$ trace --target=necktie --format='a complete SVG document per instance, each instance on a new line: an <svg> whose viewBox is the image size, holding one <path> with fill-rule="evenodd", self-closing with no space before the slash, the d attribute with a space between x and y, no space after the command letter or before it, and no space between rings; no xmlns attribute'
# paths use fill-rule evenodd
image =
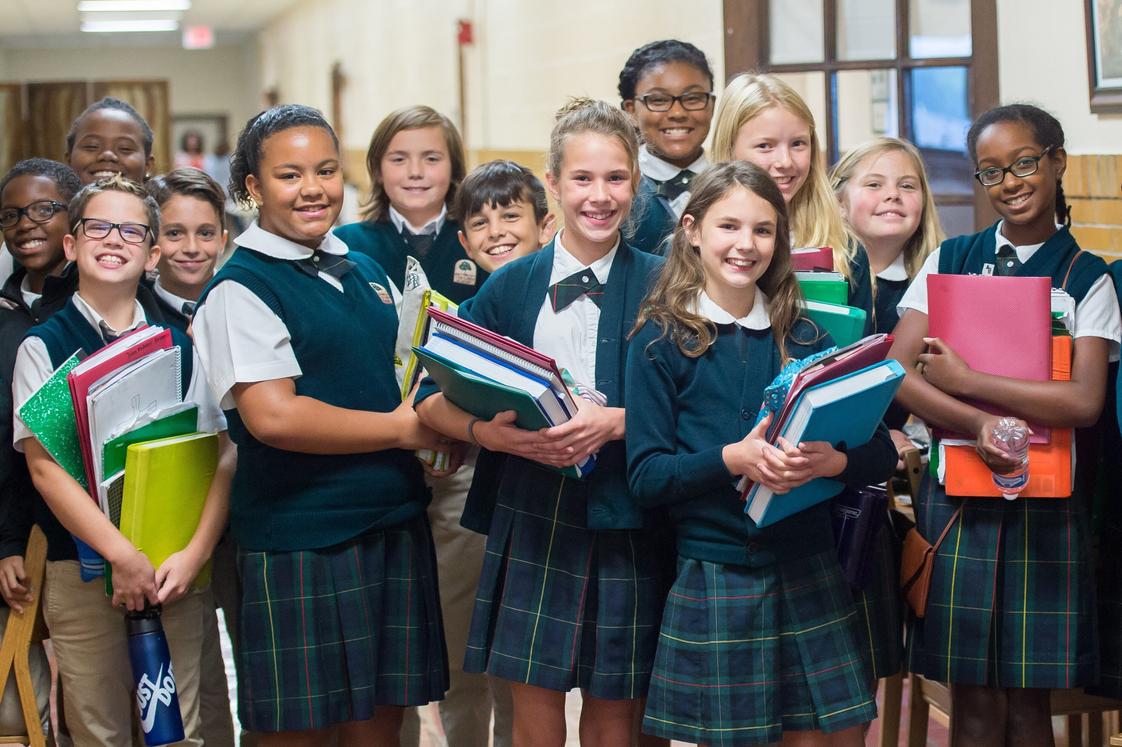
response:
<svg viewBox="0 0 1122 747"><path fill-rule="evenodd" d="M193 317L195 311L196 303L189 301L184 301L181 308L181 311L184 316L189 318Z"/></svg>
<svg viewBox="0 0 1122 747"><path fill-rule="evenodd" d="M409 229L403 226L401 234L405 242L413 252L415 256L422 257L426 255L433 245L436 237L434 233L428 232L417 234L412 233Z"/></svg>
<svg viewBox="0 0 1122 747"><path fill-rule="evenodd" d="M673 201L684 192L689 191L691 181L696 177L694 173L687 170L683 170L670 179L659 182L656 192L659 196L665 197L669 201Z"/></svg>
<svg viewBox="0 0 1122 747"><path fill-rule="evenodd" d="M107 345L116 341L124 333L115 333L112 329L103 319L99 323L99 330L102 338Z"/></svg>
<svg viewBox="0 0 1122 747"><path fill-rule="evenodd" d="M348 272L355 267L355 263L344 256L336 255L316 250L311 257L297 261L297 266L312 277L318 277L318 273L322 272L340 280Z"/></svg>
<svg viewBox="0 0 1122 747"><path fill-rule="evenodd" d="M1004 245L998 249L996 256L995 275L1006 276L1015 275L1022 264L1017 256L1013 247L1009 245Z"/></svg>
<svg viewBox="0 0 1122 747"><path fill-rule="evenodd" d="M549 296L554 312L560 311L582 296L587 295L598 307L603 293L603 286L590 269L583 269L549 287Z"/></svg>

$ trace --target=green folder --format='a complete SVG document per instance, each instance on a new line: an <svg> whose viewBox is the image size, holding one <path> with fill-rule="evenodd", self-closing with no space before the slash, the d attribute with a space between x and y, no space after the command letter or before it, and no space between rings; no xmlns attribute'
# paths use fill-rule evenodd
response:
<svg viewBox="0 0 1122 747"><path fill-rule="evenodd" d="M197 429L198 411L197 406L190 406L136 428L106 442L103 449L103 475L109 477L125 468L127 449L132 444L194 433Z"/></svg>
<svg viewBox="0 0 1122 747"><path fill-rule="evenodd" d="M844 279L839 280L832 276L825 278L816 278L811 276L819 273L805 273L799 272L796 276L802 290L805 299L837 304L846 304L848 300L848 284Z"/></svg>
<svg viewBox="0 0 1122 747"><path fill-rule="evenodd" d="M807 299L806 304L806 312L809 319L829 333L837 346L845 346L857 341L863 337L866 315L865 310L841 304L827 303Z"/></svg>
<svg viewBox="0 0 1122 747"><path fill-rule="evenodd" d="M68 358L28 400L19 410L19 416L28 429L36 436L44 448L59 465L85 489L88 485L77 430L75 413L67 377L70 371L78 365L79 359L76 354Z"/></svg>

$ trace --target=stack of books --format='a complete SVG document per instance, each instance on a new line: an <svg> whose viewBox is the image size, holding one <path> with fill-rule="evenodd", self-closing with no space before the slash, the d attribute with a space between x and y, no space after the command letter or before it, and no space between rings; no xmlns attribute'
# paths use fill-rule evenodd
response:
<svg viewBox="0 0 1122 747"><path fill-rule="evenodd" d="M458 314L458 305L433 289L407 291L404 296L399 314L399 327L394 356L401 362L397 369L402 401L409 399L423 372L423 365L415 350L427 343L431 336L431 317L428 310L434 309L454 315ZM439 471L447 469L450 463L449 452L426 449L420 449L415 452L418 459ZM411 265L417 260L409 257Z"/></svg>
<svg viewBox="0 0 1122 747"><path fill-rule="evenodd" d="M826 441L836 446L842 442L849 448L865 445L874 434L903 379L903 368L894 360L884 360L893 340L891 335L880 334L867 337L811 364L796 375L791 382L781 409L776 412L766 434L768 442L775 446L781 438L794 445L811 441ZM746 503L745 511L758 527L768 526L837 495L844 488L841 482L827 478L817 478L781 496L776 496L770 489L743 478L738 486Z"/></svg>
<svg viewBox="0 0 1122 747"><path fill-rule="evenodd" d="M793 268L803 294L807 317L829 333L836 344L843 346L850 344L862 338L867 315L865 311L848 305L848 283L841 273L834 270L832 249L827 247L793 249L791 255Z"/></svg>
<svg viewBox="0 0 1122 747"><path fill-rule="evenodd" d="M535 430L563 424L576 415L577 405L553 359L527 346L431 306L427 311L431 321L429 340L413 349L446 398L454 404L475 416L490 419L500 412L513 411L517 413L515 424L522 429ZM559 471L574 478L586 476L595 465L595 454L581 463Z"/></svg>

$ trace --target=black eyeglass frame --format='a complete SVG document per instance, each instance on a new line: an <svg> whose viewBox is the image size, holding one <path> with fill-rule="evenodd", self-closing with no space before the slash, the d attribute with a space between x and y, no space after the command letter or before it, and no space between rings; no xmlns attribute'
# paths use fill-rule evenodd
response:
<svg viewBox="0 0 1122 747"><path fill-rule="evenodd" d="M16 226L24 215L35 224L41 225L48 222L58 213L67 209L67 205L58 201L57 200L37 200L22 207L0 209L0 229L7 229ZM43 220L36 219L29 211L34 207L45 203L51 206L51 213ZM15 219L11 221L4 221L4 215L11 216L14 211Z"/></svg>
<svg viewBox="0 0 1122 747"><path fill-rule="evenodd" d="M649 93L642 96L636 96L633 100L642 103L645 108L652 112L662 113L667 112L673 109L675 103L680 104L684 111L702 111L708 107L716 98L716 94L711 91L707 92L699 91L692 91L681 95L675 96L667 94L657 93ZM651 97L671 99L669 105L664 109L654 108L647 102ZM686 97L705 96L705 101L702 106L693 108L687 106L685 102Z"/></svg>
<svg viewBox="0 0 1122 747"><path fill-rule="evenodd" d="M98 240L106 238L115 228L123 242L134 245L141 245L151 235L155 238L149 225L130 222L116 223L93 217L85 217L78 220L72 228L72 233L76 234L79 228L87 238ZM143 229L144 233L140 239L136 241L131 240L124 235L122 227L137 227ZM91 235L87 226L90 221L108 226L107 230L101 235Z"/></svg>
<svg viewBox="0 0 1122 747"><path fill-rule="evenodd" d="M975 179L984 187L991 187L999 185L1004 181L1006 174L1010 173L1019 178L1025 178L1034 174L1039 170L1039 162L1055 150L1055 146L1049 145L1037 156L1021 156L1014 163L1004 167L992 166L977 170L974 175ZM993 170L1000 170L1000 178L989 183L983 180L982 173ZM1025 161L1032 161L1032 169L1026 172L1020 173L1014 170L1017 164Z"/></svg>

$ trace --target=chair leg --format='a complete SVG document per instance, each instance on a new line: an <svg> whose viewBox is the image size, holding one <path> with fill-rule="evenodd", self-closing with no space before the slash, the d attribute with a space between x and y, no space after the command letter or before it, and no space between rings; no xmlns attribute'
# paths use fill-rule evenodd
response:
<svg viewBox="0 0 1122 747"><path fill-rule="evenodd" d="M898 747L902 700L902 689L903 677L902 673L898 673L883 680L883 689L880 743L880 747Z"/></svg>
<svg viewBox="0 0 1122 747"><path fill-rule="evenodd" d="M917 675L911 675L910 680L909 710L907 747L926 747L929 715L929 703L923 698L922 682Z"/></svg>
<svg viewBox="0 0 1122 747"><path fill-rule="evenodd" d="M35 693L30 671L28 651L25 649L16 653L14 660L14 673L25 726L29 742L29 747L46 747L46 740L44 735Z"/></svg>
<svg viewBox="0 0 1122 747"><path fill-rule="evenodd" d="M1083 743L1082 733L1083 733L1082 714L1073 714L1066 717L1067 729L1067 741L1068 747L1082 747Z"/></svg>
<svg viewBox="0 0 1122 747"><path fill-rule="evenodd" d="M1088 741L1090 745L1101 745L1105 743L1104 734L1104 719L1106 714L1099 712L1094 712L1089 714Z"/></svg>

